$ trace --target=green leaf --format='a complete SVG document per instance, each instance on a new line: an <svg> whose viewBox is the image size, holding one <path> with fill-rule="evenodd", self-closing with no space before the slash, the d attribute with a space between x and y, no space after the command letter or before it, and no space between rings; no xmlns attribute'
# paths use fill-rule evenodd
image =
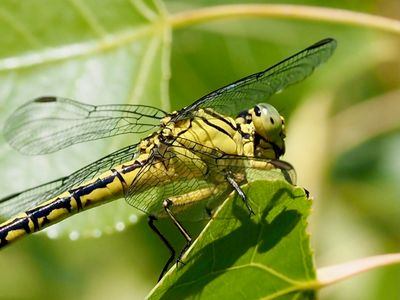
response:
<svg viewBox="0 0 400 300"><path fill-rule="evenodd" d="M50 95L61 96L96 105L111 103L117 104L140 103L169 110L170 106L169 100L170 26L163 19L164 9L162 3L150 1L108 0L98 1L60 0L50 4L48 0L26 1L3 0L0 6L0 33L4 47L0 47L0 116L3 121L20 105L39 96ZM108 139L77 145L55 154L40 157L22 156L9 146L0 135L0 164L3 170L17 170L18 180L1 181L0 185L1 193L0 197L67 175L89 163L125 145L134 143L140 140L138 136L116 139ZM49 236L56 237L72 233L73 238L99 235L119 230L129 223L137 221L137 210L127 209L125 201L118 201L107 206L97 208L82 215L77 215L48 229Z"/></svg>
<svg viewBox="0 0 400 300"><path fill-rule="evenodd" d="M284 181L257 181L246 186L244 190L256 215L250 217L240 198L234 194L224 202L183 259L185 265L172 268L153 291L149 299L189 299L193 298L216 299L261 299L314 299L315 295L312 286L315 281L315 270L309 243L309 236L306 231L308 214L312 203L306 196L302 188L292 186Z"/></svg>

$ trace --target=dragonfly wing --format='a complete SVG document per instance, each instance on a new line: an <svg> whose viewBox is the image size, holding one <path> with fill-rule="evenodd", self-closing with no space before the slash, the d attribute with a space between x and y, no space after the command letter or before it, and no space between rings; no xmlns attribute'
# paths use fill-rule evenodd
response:
<svg viewBox="0 0 400 300"><path fill-rule="evenodd" d="M44 202L48 200L57 195L60 190L59 188L63 186L63 182L66 177L63 177L48 183L26 190L22 192L13 194L1 199L0 200L0 221L3 221L38 204L38 202Z"/></svg>
<svg viewBox="0 0 400 300"><path fill-rule="evenodd" d="M84 182L92 179L104 172L122 163L133 159L137 152L137 144L125 147L108 155L65 177L59 178L59 179L19 193L14 194L0 200L0 219L6 219L11 217L18 213L25 211L39 204L51 199L64 192L76 187Z"/></svg>
<svg viewBox="0 0 400 300"><path fill-rule="evenodd" d="M238 113L247 109L259 103L264 102L273 95L291 85L303 80L311 74L315 68L327 60L333 53L336 47L336 41L333 39L324 39L299 52L271 67L261 72L251 75L219 89L201 98L189 106L185 108L175 117L174 121L190 117L198 108L211 108L220 113L232 117L236 117Z"/></svg>
<svg viewBox="0 0 400 300"><path fill-rule="evenodd" d="M178 137L173 145L168 145L162 156L154 156L139 172L125 194L126 199L129 204L148 214L163 215L163 201L172 197L183 196L179 203L175 203L175 212L189 204L193 204L203 200L209 208L209 203L218 201L221 196L232 190L225 178L226 172L232 172L241 184L261 178L266 179L284 178L291 183L295 183L295 173L293 167L288 163L282 161L229 155L217 149L209 147ZM272 172L274 170L282 175Z"/></svg>
<svg viewBox="0 0 400 300"><path fill-rule="evenodd" d="M163 214L163 201L169 198L187 194L192 192L205 190L204 193L213 189L214 185L209 179L207 175L207 167L204 161L191 151L184 147L178 147L169 145L161 157L154 156L138 174L132 184L126 192L126 199L129 204L146 213L154 215L159 215ZM187 202L181 204L188 204L189 198Z"/></svg>
<svg viewBox="0 0 400 300"><path fill-rule="evenodd" d="M184 146L177 146L176 148L181 147L185 147L191 151L193 156L195 156L207 166L207 174L223 174L227 172L231 172L243 175L245 182L251 181L262 178L271 178L273 177L267 176L271 170L277 169L281 174L280 178L285 178L290 184L296 184L296 173L293 166L289 163L281 160L235 155L229 155L218 149L205 146L190 140L179 137L175 141L180 145L186 145Z"/></svg>
<svg viewBox="0 0 400 300"><path fill-rule="evenodd" d="M272 180L277 179L284 179L295 186L297 177L293 166L289 163L285 161L279 160L258 158L254 157L236 156L226 156L219 160L215 167L222 169L228 170L234 174L243 174L245 177L245 183L255 181L255 180L266 179Z"/></svg>
<svg viewBox="0 0 400 300"><path fill-rule="evenodd" d="M128 133L142 133L158 127L162 118L167 114L163 111L154 107L139 105L101 105L97 106L81 103L70 99L54 97L42 97L31 101L18 108L7 121L4 130L4 135L9 144L19 151L25 154L43 154L53 152L77 143Z"/></svg>

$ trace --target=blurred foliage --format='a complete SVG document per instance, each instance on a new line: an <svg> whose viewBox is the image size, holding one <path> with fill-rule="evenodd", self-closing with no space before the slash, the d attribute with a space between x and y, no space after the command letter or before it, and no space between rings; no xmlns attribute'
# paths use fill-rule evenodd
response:
<svg viewBox="0 0 400 300"><path fill-rule="evenodd" d="M375 29L308 21L259 18L245 18L215 21L170 32L151 24L165 13L162 3L121 0L115 1L52 1L46 0L24 1L3 0L0 4L0 33L2 40L0 51L0 116L3 121L17 106L36 96L54 94L90 103L141 103L173 110L189 104L207 92L271 65L322 38L333 37L338 40L338 48L333 58L306 81L274 97L272 102L288 120L287 154L284 158L296 167L300 185L308 189L315 199L311 222L311 236L315 251L317 268L370 255L399 251L400 161L398 150L400 145L399 118L394 119L393 114L399 111L400 62L398 51L400 43L398 37ZM2 299L41 299L46 298L69 299L125 299L142 298L149 292L169 254L157 237L152 234L143 217L137 223L123 231L96 239L82 239L72 242L67 239L50 241L43 234L27 238L4 250L0 256L0 295ZM138 137L124 137L92 142L42 157L25 157L17 153L0 140L1 196L65 175L125 144L132 144ZM397 299L400 294L398 283L400 267L393 266L356 277L321 291L321 299ZM323 2L328 6L400 18L400 7L396 0L368 1L337 1ZM112 226L136 212L120 200L125 216L109 214L114 209L107 206L82 214L81 219L98 219ZM217 4L215 0L193 2L169 1L165 3L168 14ZM161 226L177 247L184 242L169 222L161 221ZM284 2L302 5L321 5L317 0ZM218 4L243 3L241 1L218 1ZM366 109L357 115L359 104L365 104ZM394 121L386 125L389 117Z"/></svg>

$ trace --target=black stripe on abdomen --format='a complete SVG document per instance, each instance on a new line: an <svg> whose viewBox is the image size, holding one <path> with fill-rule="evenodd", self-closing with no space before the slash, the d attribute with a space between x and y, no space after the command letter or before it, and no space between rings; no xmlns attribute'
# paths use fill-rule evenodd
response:
<svg viewBox="0 0 400 300"><path fill-rule="evenodd" d="M71 203L72 197L68 196L69 197L59 198L52 202L44 206L37 207L27 211L25 212L32 221L34 225L34 231L37 231L44 227L47 224L51 223L51 220L48 219L49 214L53 211L59 209L66 209L70 214L72 211L72 207ZM43 218L43 222L40 226L39 224L39 219L40 219Z"/></svg>
<svg viewBox="0 0 400 300"><path fill-rule="evenodd" d="M20 230L24 230L27 234L31 233L31 231L29 225L29 218L27 217L20 217L22 218L17 218L12 221L11 223L4 226L0 227L0 248L8 244L8 240L6 238L9 233L13 231Z"/></svg>

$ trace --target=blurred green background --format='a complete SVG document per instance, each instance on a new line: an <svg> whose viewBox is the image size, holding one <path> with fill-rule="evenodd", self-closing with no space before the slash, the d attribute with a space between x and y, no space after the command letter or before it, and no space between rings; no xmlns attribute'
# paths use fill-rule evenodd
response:
<svg viewBox="0 0 400 300"><path fill-rule="evenodd" d="M170 110L178 109L216 88L263 69L323 38L332 37L338 40L338 49L333 57L304 82L270 99L287 120L287 153L284 158L296 167L299 184L309 190L314 199L310 228L317 268L367 256L400 251L400 158L398 154L400 146L400 77L399 36L370 28L322 22L253 17L211 21L202 25L184 26L171 32L158 21L160 16L220 4L243 3L238 1L167 1L163 3L149 1L107 0L96 1L2 0L0 4L0 119L2 124L14 109L28 100L41 95L57 95L95 104L110 103L142 103ZM150 292L169 253L147 226L146 219L122 201L71 218L59 231L63 238L51 240L42 234L27 238L0 252L0 299L140 299ZM139 137L125 136L74 146L49 156L27 157L17 153L0 138L1 196L66 175L116 149L136 141ZM392 266L355 277L322 290L320 299L400 299L400 267ZM400 19L400 5L397 0L367 1L338 1L324 1L326 6L380 15ZM164 221L161 225L176 245L182 245L182 240L169 223ZM291 1L286 3L317 6L320 1ZM101 238L70 240L68 237L95 235Z"/></svg>

